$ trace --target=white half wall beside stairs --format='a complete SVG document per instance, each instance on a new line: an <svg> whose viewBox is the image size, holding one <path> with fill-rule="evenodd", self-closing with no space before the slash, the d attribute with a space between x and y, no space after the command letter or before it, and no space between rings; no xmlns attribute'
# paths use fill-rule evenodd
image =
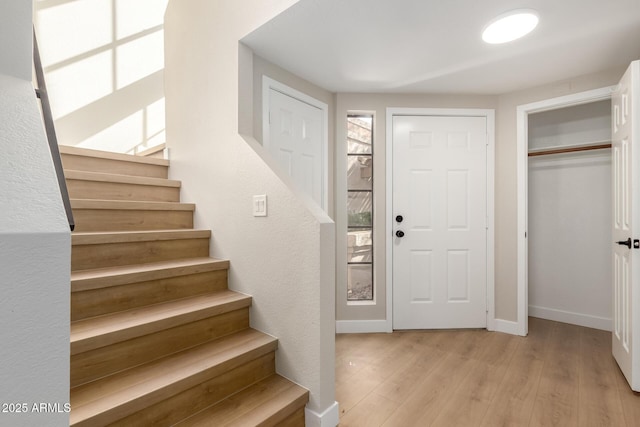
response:
<svg viewBox="0 0 640 427"><path fill-rule="evenodd" d="M255 140L248 142L239 135L239 119L251 131L253 121L239 116L240 96L252 98L252 69L239 69L239 40L295 2L291 0L271 2L248 0L243 2L198 0L187 2L171 0L165 16L165 88L167 115L167 145L171 153L170 178L179 177L182 181L182 197L185 202L197 202L194 225L198 228L211 228L215 238L212 243L211 256L233 260L229 280L229 289L253 295L255 303L251 310L251 327L278 337L279 347L276 357L276 369L278 373L310 390L306 424L327 426L336 412L334 375L335 343L335 227L332 220L298 194L266 164L260 153L261 147ZM252 217L252 197L266 193L269 206L267 217ZM247 78L239 81L239 73ZM313 424L309 415L315 414Z"/></svg>
<svg viewBox="0 0 640 427"><path fill-rule="evenodd" d="M69 402L69 330L68 326L69 296L70 233L31 81L32 55L31 43L32 27L31 3L23 0L4 0L0 4L0 287L2 294L0 301L0 397L0 426L68 425L69 415L64 412L64 405ZM63 412L43 413L33 411L33 403L57 403Z"/></svg>

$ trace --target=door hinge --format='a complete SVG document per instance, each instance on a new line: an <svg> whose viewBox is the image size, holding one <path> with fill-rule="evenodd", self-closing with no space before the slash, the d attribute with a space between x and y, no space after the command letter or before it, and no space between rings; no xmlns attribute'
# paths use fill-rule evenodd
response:
<svg viewBox="0 0 640 427"><path fill-rule="evenodd" d="M268 115L268 124L271 125L271 113L269 110Z"/></svg>

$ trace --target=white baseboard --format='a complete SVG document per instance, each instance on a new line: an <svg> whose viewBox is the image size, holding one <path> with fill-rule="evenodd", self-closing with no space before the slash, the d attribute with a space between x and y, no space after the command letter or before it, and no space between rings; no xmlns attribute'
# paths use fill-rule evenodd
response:
<svg viewBox="0 0 640 427"><path fill-rule="evenodd" d="M391 332L391 331L386 320L344 320L342 321L336 321L336 333L378 333Z"/></svg>
<svg viewBox="0 0 640 427"><path fill-rule="evenodd" d="M332 405L320 414L308 408L305 408L305 427L336 427L339 423L339 407L338 402L334 402Z"/></svg>
<svg viewBox="0 0 640 427"><path fill-rule="evenodd" d="M341 321L336 321L336 333L380 333L393 332L386 320L345 320ZM488 330L515 335L521 335L519 326L517 322L510 321L499 319L494 319L488 326Z"/></svg>
<svg viewBox="0 0 640 427"><path fill-rule="evenodd" d="M519 326L517 322L500 319L495 319L493 323L494 323L494 331L497 332L505 333L513 335L522 335Z"/></svg>
<svg viewBox="0 0 640 427"><path fill-rule="evenodd" d="M533 306L529 305L529 316L539 318L582 326L597 329L608 331L612 331L612 319L584 314L565 311L543 307Z"/></svg>

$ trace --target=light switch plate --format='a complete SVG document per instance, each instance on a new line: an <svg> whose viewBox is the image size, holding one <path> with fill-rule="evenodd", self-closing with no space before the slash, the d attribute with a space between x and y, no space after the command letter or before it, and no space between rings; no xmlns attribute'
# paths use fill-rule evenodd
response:
<svg viewBox="0 0 640 427"><path fill-rule="evenodd" d="M263 217L267 216L267 195L253 195L253 217Z"/></svg>

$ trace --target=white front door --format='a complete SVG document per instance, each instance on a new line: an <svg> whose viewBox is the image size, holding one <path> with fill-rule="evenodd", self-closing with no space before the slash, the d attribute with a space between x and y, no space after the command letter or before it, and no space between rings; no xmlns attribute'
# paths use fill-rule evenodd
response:
<svg viewBox="0 0 640 427"><path fill-rule="evenodd" d="M614 209L613 216L613 247L613 318L612 349L613 355L633 390L640 391L640 252L635 242L640 238L640 128L640 61L634 61L621 80L612 98L612 152Z"/></svg>
<svg viewBox="0 0 640 427"><path fill-rule="evenodd" d="M487 117L394 116L392 133L393 141L393 234L393 329L473 328L486 327L487 251Z"/></svg>
<svg viewBox="0 0 640 427"><path fill-rule="evenodd" d="M323 113L321 109L271 88L268 93L269 101L268 115L269 129L264 142L267 149L283 169L301 189L311 196L320 206L326 209L323 185L324 179L323 144Z"/></svg>

